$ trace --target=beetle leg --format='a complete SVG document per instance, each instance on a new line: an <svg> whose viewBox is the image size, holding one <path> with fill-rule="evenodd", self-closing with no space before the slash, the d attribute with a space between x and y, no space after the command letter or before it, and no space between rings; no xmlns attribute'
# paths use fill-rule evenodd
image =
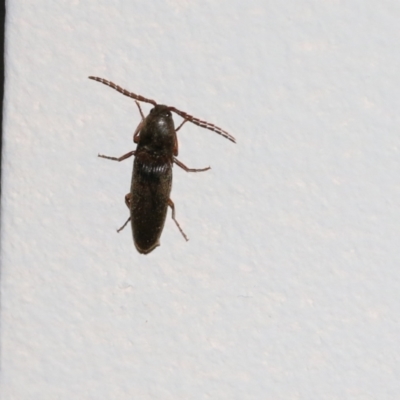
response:
<svg viewBox="0 0 400 400"><path fill-rule="evenodd" d="M186 119L179 125L179 126L176 130L175 128L175 132L179 132L177 131L180 130L183 125L187 122L189 121Z"/></svg>
<svg viewBox="0 0 400 400"><path fill-rule="evenodd" d="M131 193L127 193L129 194L126 194L125 198L125 202L128 208L130 209L130 203Z"/></svg>
<svg viewBox="0 0 400 400"><path fill-rule="evenodd" d="M139 110L142 120L139 124L134 133L133 138L134 143L138 143L139 141L139 134L144 122L145 118L143 113L139 102L137 101L135 101L136 104Z"/></svg>
<svg viewBox="0 0 400 400"><path fill-rule="evenodd" d="M176 164L187 172L199 172L206 171L210 169L212 168L208 167L200 169L195 169L189 168L181 162L176 158L174 156L174 160L173 160Z"/></svg>
<svg viewBox="0 0 400 400"><path fill-rule="evenodd" d="M130 209L130 199L131 195L129 192L125 197L125 202L128 208ZM118 233L125 228L125 227L131 219L131 217L129 217L127 221L126 221L122 227L117 230Z"/></svg>
<svg viewBox="0 0 400 400"><path fill-rule="evenodd" d="M112 157L98 154L98 157L107 159L112 160L118 161L119 162L124 160L132 156L133 155L135 155L135 151L132 151L118 158L116 157Z"/></svg>
<svg viewBox="0 0 400 400"><path fill-rule="evenodd" d="M182 235L185 239L187 241L189 240L185 233L184 233L179 224L175 218L175 207L173 202L170 198L168 201L168 205L171 207L172 211L172 218L176 224Z"/></svg>
<svg viewBox="0 0 400 400"><path fill-rule="evenodd" d="M118 229L117 228L117 233L118 233L123 230L128 223L131 219L131 217L129 217L127 221L123 224L123 226Z"/></svg>
<svg viewBox="0 0 400 400"><path fill-rule="evenodd" d="M138 107L140 114L142 118L143 121L145 118L143 113L139 102L135 100L135 102Z"/></svg>
<svg viewBox="0 0 400 400"><path fill-rule="evenodd" d="M134 143L138 143L139 142L139 138L140 132L144 123L144 120L142 120L137 127L134 133L133 138Z"/></svg>

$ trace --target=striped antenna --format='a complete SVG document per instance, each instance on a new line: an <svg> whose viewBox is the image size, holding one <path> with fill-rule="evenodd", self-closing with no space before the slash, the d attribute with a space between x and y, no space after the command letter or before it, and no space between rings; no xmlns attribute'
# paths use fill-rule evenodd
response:
<svg viewBox="0 0 400 400"><path fill-rule="evenodd" d="M231 141L235 143L236 143L236 139L232 136L227 132L220 128L215 125L203 120L201 120L186 113L177 109L174 107L169 107L169 109L179 115L186 120L203 128L208 129L217 133Z"/></svg>
<svg viewBox="0 0 400 400"><path fill-rule="evenodd" d="M235 143L236 143L235 138L221 128L220 128L215 125L203 120L199 119L173 107L169 107L169 109L188 121L203 128L213 131L222 136ZM98 77L89 76L89 79L95 80L108 86L116 90L124 95L139 101L147 102L156 106L157 104L154 100L148 99L140 95L135 94L126 90L112 82L106 80Z"/></svg>
<svg viewBox="0 0 400 400"><path fill-rule="evenodd" d="M148 99L140 95L130 92L115 84L114 83L98 77L89 76L89 80L90 79L97 81L106 85L116 90L124 95L139 101L147 102L156 106L157 104L154 100Z"/></svg>

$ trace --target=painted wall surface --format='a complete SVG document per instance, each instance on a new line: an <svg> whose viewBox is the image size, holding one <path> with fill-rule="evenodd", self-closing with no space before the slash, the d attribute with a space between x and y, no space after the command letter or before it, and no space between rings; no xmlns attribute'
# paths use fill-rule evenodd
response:
<svg viewBox="0 0 400 400"><path fill-rule="evenodd" d="M256 400L398 399L400 389L400 245L400 3L396 1L293 0L281 1L195 0L112 1L98 0L9 0L7 6L5 103L1 219L1 372L0 393L2 400L130 399L153 400L203 399ZM129 215L123 197L129 191L132 159L119 163L97 158L98 153L118 157L134 149L131 136L141 119L134 101L101 84L86 78L91 75L109 79L125 88L221 126L237 138L236 145L212 132L187 123L179 132L180 160L191 168L212 167L210 171L192 175L175 166L172 196L179 222L190 239L185 243L169 214L159 248L145 257L134 250L130 229L115 233ZM151 105L142 105L147 114Z"/></svg>

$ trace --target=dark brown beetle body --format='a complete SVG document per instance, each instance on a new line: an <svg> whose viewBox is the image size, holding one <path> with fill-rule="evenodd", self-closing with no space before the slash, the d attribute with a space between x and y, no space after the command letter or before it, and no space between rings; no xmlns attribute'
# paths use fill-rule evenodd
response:
<svg viewBox="0 0 400 400"><path fill-rule="evenodd" d="M165 222L172 184L172 177L173 155L177 155L177 140L172 116L167 106L157 105L145 119L140 131L139 140L136 150L132 178L130 196L130 209L132 221L132 229L135 245L139 252L148 253L159 245L159 241Z"/></svg>
<svg viewBox="0 0 400 400"><path fill-rule="evenodd" d="M172 186L172 168L174 163L188 172L194 172L207 171L209 167L201 169L191 169L187 167L176 158L178 154L178 143L176 133L185 122L191 122L199 126L216 132L234 142L234 138L226 132L214 125L189 115L175 108L164 105L159 105L154 101L127 91L111 82L95 77L88 77L115 89L125 95L135 99L143 120L138 126L134 134L134 142L138 144L136 149L118 158L99 155L100 157L118 161L124 160L135 155L130 193L125 196L126 203L130 210L130 217L118 231L122 230L130 220L131 221L134 243L138 251L143 254L147 254L159 245L159 241L165 222L168 206L172 208L172 217L184 238L188 240L175 218L175 211L174 204L170 198L170 194ZM155 105L148 116L144 117L138 101L143 101ZM171 110L185 119L183 123L175 130Z"/></svg>

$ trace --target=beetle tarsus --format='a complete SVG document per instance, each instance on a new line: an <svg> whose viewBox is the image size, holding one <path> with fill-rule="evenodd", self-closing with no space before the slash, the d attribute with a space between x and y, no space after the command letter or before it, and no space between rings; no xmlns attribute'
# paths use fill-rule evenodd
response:
<svg viewBox="0 0 400 400"><path fill-rule="evenodd" d="M124 229L131 219L131 217L129 217L125 223L124 222L123 226L118 229L117 232L118 233Z"/></svg>
<svg viewBox="0 0 400 400"><path fill-rule="evenodd" d="M170 198L168 201L168 205L171 207L172 211L172 218L176 224L179 230L186 241L188 241L189 240L185 233L183 231L178 222L175 218L175 207L173 202Z"/></svg>

